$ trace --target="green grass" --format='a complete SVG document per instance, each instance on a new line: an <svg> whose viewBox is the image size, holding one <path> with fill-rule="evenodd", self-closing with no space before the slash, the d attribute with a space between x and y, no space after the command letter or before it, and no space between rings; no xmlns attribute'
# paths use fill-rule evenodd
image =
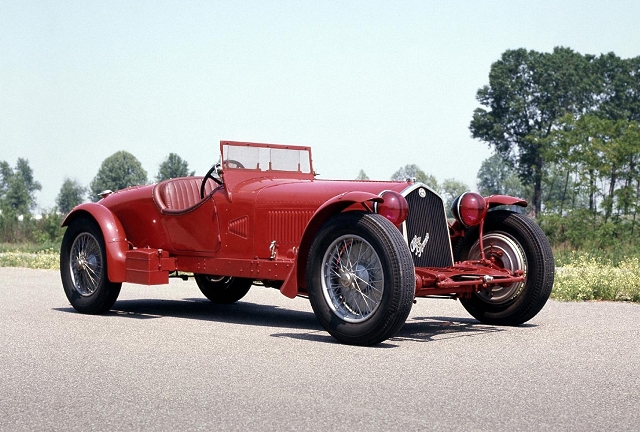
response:
<svg viewBox="0 0 640 432"><path fill-rule="evenodd" d="M610 259L587 253L575 253L563 259L556 271L554 287L552 293L552 298L559 300L577 301L592 300L623 301L640 302L640 259L635 256L623 258L615 263Z"/></svg>
<svg viewBox="0 0 640 432"><path fill-rule="evenodd" d="M21 267L37 269L59 269L59 245L47 244L10 244L2 243L0 246L0 267Z"/></svg>

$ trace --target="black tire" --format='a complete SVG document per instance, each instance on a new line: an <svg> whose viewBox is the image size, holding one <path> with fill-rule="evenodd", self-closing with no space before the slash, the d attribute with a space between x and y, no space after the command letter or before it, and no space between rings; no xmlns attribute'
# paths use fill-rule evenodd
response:
<svg viewBox="0 0 640 432"><path fill-rule="evenodd" d="M61 278L65 293L73 308L79 312L87 314L100 314L109 311L117 299L121 289L121 283L114 283L108 280L107 264L104 239L101 229L95 221L87 218L79 218L72 222L65 232L61 246L60 265Z"/></svg>
<svg viewBox="0 0 640 432"><path fill-rule="evenodd" d="M253 280L249 279L224 276L215 276L211 275L195 274L194 277L200 290L208 299L214 303L223 304L229 304L234 303L244 297L248 292L252 285Z"/></svg>
<svg viewBox="0 0 640 432"><path fill-rule="evenodd" d="M483 323L497 325L519 325L533 318L543 307L550 296L554 280L554 259L550 245L543 232L535 222L523 215L507 211L500 210L488 212L483 231L483 240L486 258L495 260L499 266L513 270L524 270L526 278L524 282L476 292L469 298L461 298L461 303L470 314ZM462 241L457 245L456 260L480 259L480 251L478 237L478 227L469 229Z"/></svg>
<svg viewBox="0 0 640 432"><path fill-rule="evenodd" d="M410 312L415 294L415 268L407 245L398 229L381 215L357 212L345 212L332 217L319 230L310 248L306 270L306 283L311 304L318 321L332 336L341 342L354 345L374 345L391 337L402 327Z"/></svg>

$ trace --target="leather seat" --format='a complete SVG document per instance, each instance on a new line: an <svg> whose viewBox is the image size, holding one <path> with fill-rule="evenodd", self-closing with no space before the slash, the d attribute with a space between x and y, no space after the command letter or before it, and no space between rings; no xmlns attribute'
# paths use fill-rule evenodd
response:
<svg viewBox="0 0 640 432"><path fill-rule="evenodd" d="M163 214L178 214L188 212L196 208L205 201L214 189L214 181L208 180L205 186L205 199L200 199L200 189L203 177L186 177L166 180L156 185L153 190L153 198L156 204Z"/></svg>

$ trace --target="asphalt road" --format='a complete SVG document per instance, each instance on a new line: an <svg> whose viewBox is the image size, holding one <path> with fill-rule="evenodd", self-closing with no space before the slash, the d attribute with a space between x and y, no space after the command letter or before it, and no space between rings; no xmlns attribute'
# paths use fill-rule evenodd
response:
<svg viewBox="0 0 640 432"><path fill-rule="evenodd" d="M241 302L228 306L213 305L201 295L193 281L172 281L169 285L148 287L125 284L112 312L103 316L78 315L67 302L56 271L0 268L0 430L5 431L37 430L66 431L194 430L423 431L619 431L640 429L640 305L619 303L550 303L528 324L517 328L482 325L470 317L456 300L419 300L399 335L374 348L339 345L320 328L306 299L289 300L272 289L255 286Z"/></svg>

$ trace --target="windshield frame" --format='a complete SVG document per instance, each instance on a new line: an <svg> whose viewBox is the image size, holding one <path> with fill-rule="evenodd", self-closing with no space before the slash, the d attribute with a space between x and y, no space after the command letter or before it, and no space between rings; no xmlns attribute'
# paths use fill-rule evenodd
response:
<svg viewBox="0 0 640 432"><path fill-rule="evenodd" d="M262 173L266 175L276 175L313 176L314 174L310 147L304 146L257 143L229 141L220 141L221 167L223 172L228 171L244 170Z"/></svg>

